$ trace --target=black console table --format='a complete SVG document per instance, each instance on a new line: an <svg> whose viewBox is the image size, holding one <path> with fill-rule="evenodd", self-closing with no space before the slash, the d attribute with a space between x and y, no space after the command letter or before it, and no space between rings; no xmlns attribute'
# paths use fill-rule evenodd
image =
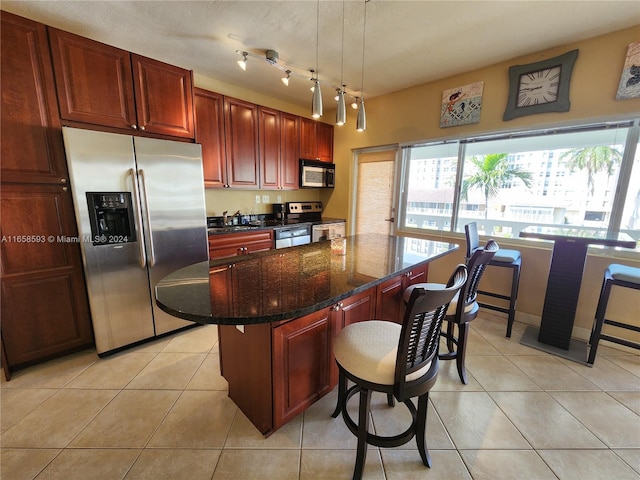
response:
<svg viewBox="0 0 640 480"><path fill-rule="evenodd" d="M520 343L582 363L586 363L586 343L571 338L587 253L588 245L597 245L630 248L636 248L636 243L629 235L621 234L617 238L608 237L604 231L591 230L579 228L547 227L527 227L519 233L520 237L553 241L554 243L540 328L528 327Z"/></svg>

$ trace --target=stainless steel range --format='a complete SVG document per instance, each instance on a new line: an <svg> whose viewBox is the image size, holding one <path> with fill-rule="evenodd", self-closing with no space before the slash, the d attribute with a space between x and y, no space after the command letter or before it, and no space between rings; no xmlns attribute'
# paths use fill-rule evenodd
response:
<svg viewBox="0 0 640 480"><path fill-rule="evenodd" d="M275 244L275 249L307 244L311 242L312 238L312 224L321 220L322 206L322 202L289 202L285 204L274 204L273 208L277 218L283 224L274 228Z"/></svg>

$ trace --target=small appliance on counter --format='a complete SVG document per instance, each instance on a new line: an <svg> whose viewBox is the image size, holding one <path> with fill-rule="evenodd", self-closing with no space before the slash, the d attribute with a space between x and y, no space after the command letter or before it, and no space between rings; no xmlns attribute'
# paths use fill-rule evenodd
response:
<svg viewBox="0 0 640 480"><path fill-rule="evenodd" d="M273 204L272 205L272 209L276 223L281 223L283 224L286 220L286 204L282 203L275 203Z"/></svg>

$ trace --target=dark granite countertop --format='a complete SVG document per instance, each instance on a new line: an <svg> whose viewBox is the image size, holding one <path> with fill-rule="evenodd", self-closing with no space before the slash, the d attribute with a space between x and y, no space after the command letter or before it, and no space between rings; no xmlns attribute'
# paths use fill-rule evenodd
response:
<svg viewBox="0 0 640 480"><path fill-rule="evenodd" d="M223 227L221 226L208 228L208 235L216 235L230 233L248 232L272 229L279 227L299 225L303 224L308 225L317 225L337 223L345 222L345 219L335 218L323 218L317 221L283 223L275 220L265 220L259 223L261 225L240 225Z"/></svg>
<svg viewBox="0 0 640 480"><path fill-rule="evenodd" d="M345 298L374 286L393 276L410 271L416 265L427 263L457 250L459 245L407 237L392 237L376 234L366 234L224 259L201 262L173 272L156 285L156 301L161 309L174 316L200 323L240 325L272 322L300 317L334 304Z"/></svg>

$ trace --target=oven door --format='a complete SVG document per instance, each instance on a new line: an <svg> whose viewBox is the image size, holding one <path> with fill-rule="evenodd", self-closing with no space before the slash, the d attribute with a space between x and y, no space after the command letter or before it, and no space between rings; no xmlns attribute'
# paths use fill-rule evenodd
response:
<svg viewBox="0 0 640 480"><path fill-rule="evenodd" d="M277 249L307 244L311 242L311 231L309 225L305 226L301 226L278 228L274 229L275 243L275 248Z"/></svg>

